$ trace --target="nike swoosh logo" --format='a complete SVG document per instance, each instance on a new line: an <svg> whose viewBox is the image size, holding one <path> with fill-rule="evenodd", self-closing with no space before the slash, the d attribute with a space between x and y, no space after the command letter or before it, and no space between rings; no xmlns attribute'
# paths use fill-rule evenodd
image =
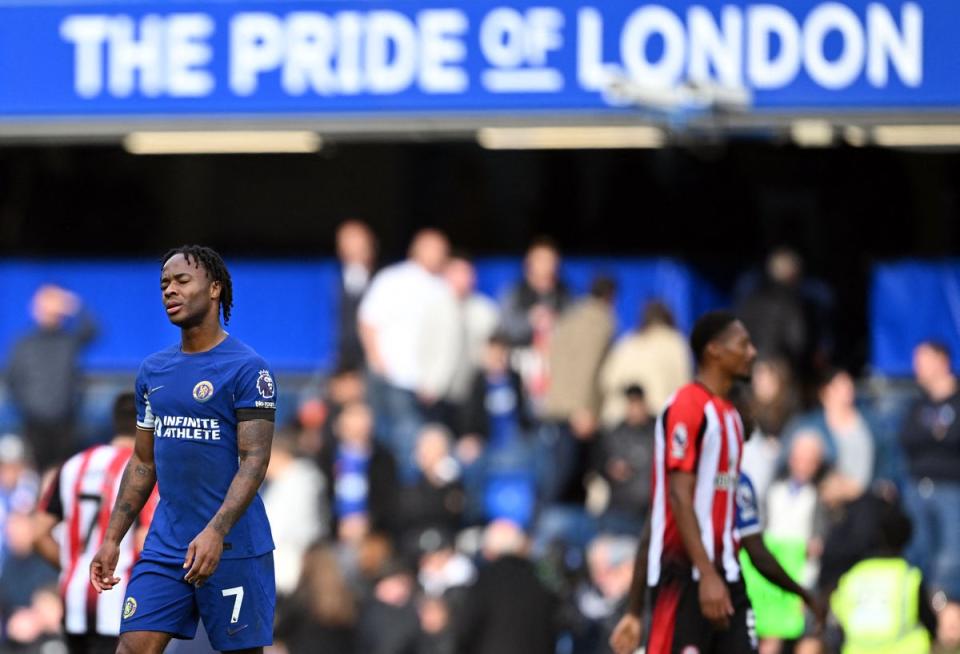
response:
<svg viewBox="0 0 960 654"><path fill-rule="evenodd" d="M157 391L163 388L165 388L165 385L160 385L162 386L159 386L149 390L148 395L152 394Z"/></svg>
<svg viewBox="0 0 960 654"><path fill-rule="evenodd" d="M229 627L226 629L228 636L233 636L235 635L244 629L248 627L248 624L245 624L238 627L234 628Z"/></svg>

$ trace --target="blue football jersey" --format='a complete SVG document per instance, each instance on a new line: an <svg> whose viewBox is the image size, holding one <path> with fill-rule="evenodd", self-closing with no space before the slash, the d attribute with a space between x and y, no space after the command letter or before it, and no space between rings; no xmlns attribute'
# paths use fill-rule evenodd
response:
<svg viewBox="0 0 960 654"><path fill-rule="evenodd" d="M741 473L739 477L736 494L736 527L741 538L762 532L762 528L760 522L758 502L754 488L750 479L745 473Z"/></svg>
<svg viewBox="0 0 960 654"><path fill-rule="evenodd" d="M204 528L220 508L239 466L237 435L238 415L250 410L250 417L275 410L277 390L272 374L264 360L253 349L229 335L223 342L207 352L184 354L178 344L150 356L142 363L136 382L138 427L154 431L154 453L159 495L159 502L144 546L143 559L164 562L182 562L189 544ZM224 540L223 558L241 558L261 555L274 549L270 527L259 492Z"/></svg>

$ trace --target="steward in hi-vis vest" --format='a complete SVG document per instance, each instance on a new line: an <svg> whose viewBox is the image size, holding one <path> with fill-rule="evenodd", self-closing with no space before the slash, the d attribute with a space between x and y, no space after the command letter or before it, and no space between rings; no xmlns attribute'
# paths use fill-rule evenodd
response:
<svg viewBox="0 0 960 654"><path fill-rule="evenodd" d="M872 558L859 563L843 576L831 599L831 608L843 629L845 638L842 654L927 654L930 650L930 636L920 620L921 592L921 572L900 558Z"/></svg>
<svg viewBox="0 0 960 654"><path fill-rule="evenodd" d="M886 505L880 518L879 531L879 546L873 556L856 564L841 577L831 597L831 608L844 633L843 654L929 654L932 635L936 633L937 620L923 587L921 572L907 563L900 554L911 538L911 522L898 506L891 503Z"/></svg>

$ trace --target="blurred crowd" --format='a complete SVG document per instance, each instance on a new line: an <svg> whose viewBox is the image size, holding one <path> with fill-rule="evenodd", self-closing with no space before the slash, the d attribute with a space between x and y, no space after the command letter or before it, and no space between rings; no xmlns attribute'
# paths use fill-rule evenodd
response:
<svg viewBox="0 0 960 654"><path fill-rule="evenodd" d="M341 266L337 363L317 396L300 399L294 422L278 425L263 496L274 534L278 606L275 652L343 654L590 654L610 651L607 642L627 603L637 545L648 511L656 415L674 390L694 377L689 347L666 304L654 300L637 309L638 320L621 336L613 306L618 290L614 280L598 275L586 296L576 297L564 283L560 250L550 239L534 240L525 254L522 276L502 298L478 293L473 264L438 231L425 229L413 238L406 260L380 267L375 234L361 221L348 221L337 232L337 253ZM949 351L937 341L921 342L914 353L916 396L902 408L878 391L863 393L851 373L833 366L829 289L805 277L799 256L780 249L738 285L734 304L760 351L747 400L755 429L743 453L743 469L756 487L764 535L784 551L799 543L798 581L829 596L848 570L874 553L869 527L877 502L901 503L912 523L907 556L923 573L926 601L939 619L933 638L937 652L960 652L960 398ZM97 329L78 298L60 288L43 287L33 303L37 329L17 343L9 359L10 389L22 420L23 434L0 436L0 652L63 652L57 572L34 553L35 512L43 475L75 449L72 427L77 407L78 354ZM838 651L833 640L806 627L795 633L762 632L761 652Z"/></svg>

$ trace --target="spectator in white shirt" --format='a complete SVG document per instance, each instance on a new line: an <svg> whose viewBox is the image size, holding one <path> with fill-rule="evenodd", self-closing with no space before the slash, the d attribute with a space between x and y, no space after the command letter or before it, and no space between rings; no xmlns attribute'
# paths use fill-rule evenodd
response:
<svg viewBox="0 0 960 654"><path fill-rule="evenodd" d="M476 371L481 367L487 343L498 326L499 317L496 302L475 291L476 273L473 265L465 256L457 255L450 259L443 274L451 292L442 296L428 312L418 351L423 375L420 393L441 399L444 409L431 417L455 428L453 417L459 414L459 410L469 394Z"/></svg>
<svg viewBox="0 0 960 654"><path fill-rule="evenodd" d="M425 375L418 353L429 310L452 293L441 275L449 257L449 244L445 235L436 230L426 229L418 233L411 244L407 260L387 267L376 275L360 306L358 316L361 339L371 374L371 400L377 417L378 435L386 441L400 465L401 480L410 483L416 480L416 472L412 455L417 433L424 421L424 408L434 404L438 398L436 389L423 386Z"/></svg>

